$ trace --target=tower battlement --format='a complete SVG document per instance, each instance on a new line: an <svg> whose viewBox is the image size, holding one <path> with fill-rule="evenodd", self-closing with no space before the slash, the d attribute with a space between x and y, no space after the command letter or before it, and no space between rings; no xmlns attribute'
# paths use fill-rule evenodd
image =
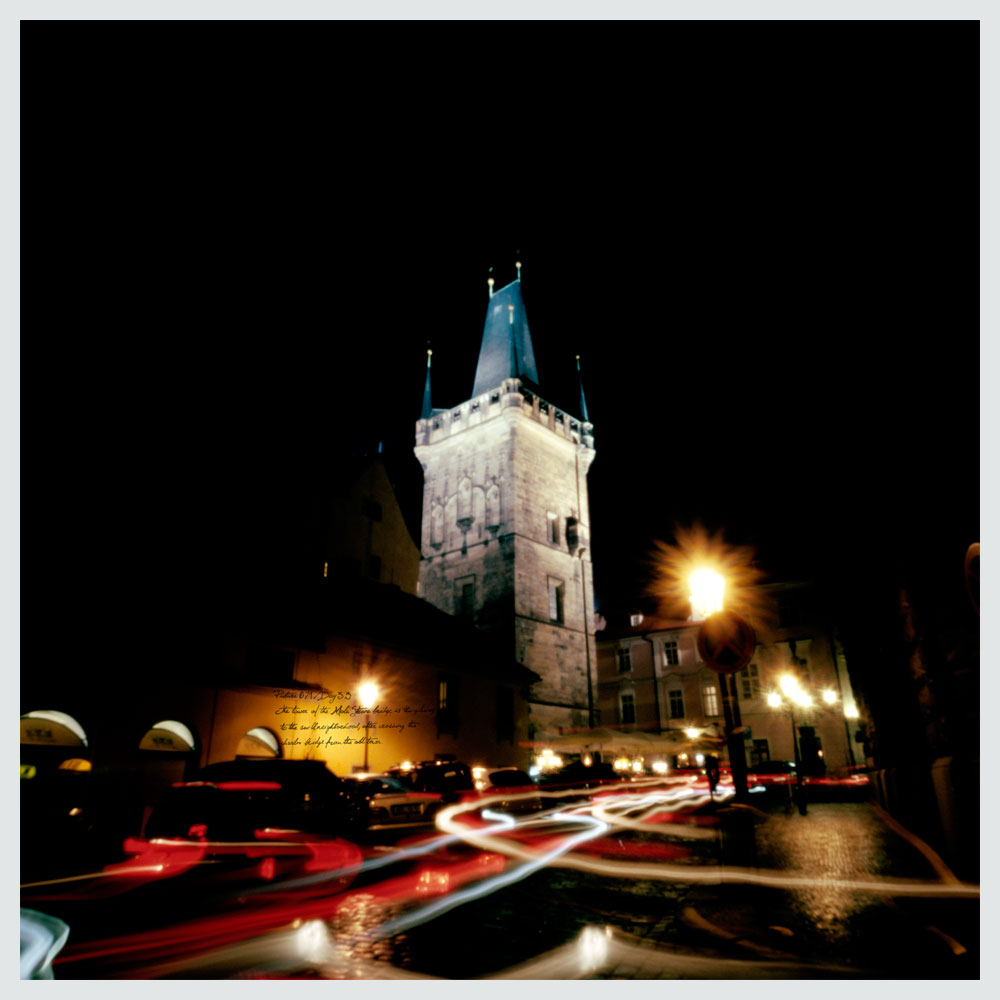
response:
<svg viewBox="0 0 1000 1000"><path fill-rule="evenodd" d="M593 425L569 414L540 397L516 378L507 378L498 388L480 395L449 409L436 410L428 417L416 421L416 446L433 444L491 420L499 418L507 411L521 412L558 435L586 448L594 449Z"/></svg>

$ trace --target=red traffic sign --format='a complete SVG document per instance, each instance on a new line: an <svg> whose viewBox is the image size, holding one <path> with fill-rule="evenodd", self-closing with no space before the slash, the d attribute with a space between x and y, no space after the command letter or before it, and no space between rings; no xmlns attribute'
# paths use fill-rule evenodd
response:
<svg viewBox="0 0 1000 1000"><path fill-rule="evenodd" d="M697 639L698 652L705 665L718 673L727 674L739 672L751 661L756 645L756 637L753 629L744 619L732 612L720 611L707 619L700 628Z"/></svg>

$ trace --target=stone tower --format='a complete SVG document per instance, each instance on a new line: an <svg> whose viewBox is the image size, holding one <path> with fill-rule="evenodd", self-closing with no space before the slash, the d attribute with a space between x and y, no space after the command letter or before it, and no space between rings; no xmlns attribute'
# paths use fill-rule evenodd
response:
<svg viewBox="0 0 1000 1000"><path fill-rule="evenodd" d="M522 296L518 263L518 279L494 293L492 283L472 398L448 409L433 409L430 396L430 351L421 419L417 420L415 453L424 471L420 577L420 596L448 613L467 616L477 625L495 633L497 641L510 650L510 657L541 677L530 689L528 717L518 726L517 741L522 745L594 724L597 701L592 564L590 559L587 472L596 452L581 386L578 416L559 409L540 396L533 348Z"/></svg>

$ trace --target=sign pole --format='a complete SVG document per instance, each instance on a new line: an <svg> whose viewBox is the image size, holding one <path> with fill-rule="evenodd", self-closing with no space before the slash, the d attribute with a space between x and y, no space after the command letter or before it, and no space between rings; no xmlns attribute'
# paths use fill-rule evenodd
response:
<svg viewBox="0 0 1000 1000"><path fill-rule="evenodd" d="M734 797L737 802L745 802L749 800L747 769L744 746L743 729L736 691L736 676L722 674L720 678L722 686L726 736L734 788Z"/></svg>
<svg viewBox="0 0 1000 1000"><path fill-rule="evenodd" d="M756 644L756 637L751 625L732 612L722 611L708 617L699 631L697 642L699 654L706 665L720 676L723 700L726 737L736 802L746 803L749 799L746 761L743 735L744 731L738 701L735 674L746 666L752 657Z"/></svg>

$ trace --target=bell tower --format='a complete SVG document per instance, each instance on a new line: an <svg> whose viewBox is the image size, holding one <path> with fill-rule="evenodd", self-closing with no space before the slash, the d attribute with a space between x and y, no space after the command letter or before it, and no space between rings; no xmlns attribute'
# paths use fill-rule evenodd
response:
<svg viewBox="0 0 1000 1000"><path fill-rule="evenodd" d="M424 471L420 575L420 596L446 612L466 616L476 625L491 631L510 653L510 663L521 663L542 678L530 688L529 715L515 738L522 744L594 724L597 701L592 564L590 559L587 472L596 454L581 385L578 414L568 413L545 400L540 392L532 342L522 298L519 262L517 279L494 293L492 277L480 352L471 399L444 410L431 406L430 351L421 418L416 423L415 454Z"/></svg>

